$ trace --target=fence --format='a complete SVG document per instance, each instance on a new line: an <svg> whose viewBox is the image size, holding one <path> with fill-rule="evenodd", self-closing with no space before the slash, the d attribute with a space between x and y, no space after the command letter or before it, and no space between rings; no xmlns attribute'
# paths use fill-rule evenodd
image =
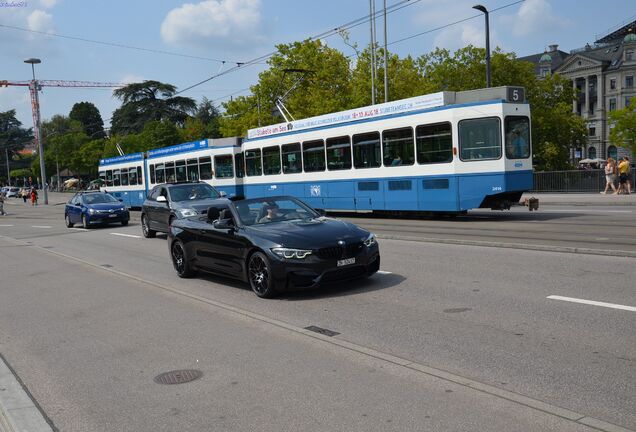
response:
<svg viewBox="0 0 636 432"><path fill-rule="evenodd" d="M604 190L606 183L604 170L600 169L596 170L576 170L566 171L534 172L534 187L531 192L562 192L597 193ZM630 169L630 178L633 191L634 189L636 174L636 168ZM614 183L618 188L618 177Z"/></svg>

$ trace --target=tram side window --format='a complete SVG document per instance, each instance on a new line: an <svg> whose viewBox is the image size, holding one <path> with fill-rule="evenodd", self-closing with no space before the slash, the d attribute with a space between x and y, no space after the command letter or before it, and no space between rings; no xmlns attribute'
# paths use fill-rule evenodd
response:
<svg viewBox="0 0 636 432"><path fill-rule="evenodd" d="M163 164L158 164L155 166L156 184L166 183L165 182L165 165Z"/></svg>
<svg viewBox="0 0 636 432"><path fill-rule="evenodd" d="M271 175L280 174L281 170L280 152L280 148L277 146L273 146L269 147L263 148L263 171L265 175Z"/></svg>
<svg viewBox="0 0 636 432"><path fill-rule="evenodd" d="M119 170L114 170L113 173L113 186L120 186L121 184L120 180L121 176L121 171Z"/></svg>
<svg viewBox="0 0 636 432"><path fill-rule="evenodd" d="M176 168L176 181L179 182L183 182L188 180L185 162L185 160L179 160L175 162Z"/></svg>
<svg viewBox="0 0 636 432"><path fill-rule="evenodd" d="M281 146L282 151L282 155L283 173L287 174L296 173L302 172L302 163L301 156L300 143L295 143L291 144L286 144Z"/></svg>
<svg viewBox="0 0 636 432"><path fill-rule="evenodd" d="M244 163L244 156L242 152L241 153L237 153L235 156L235 161L236 177L239 178L243 178L245 174Z"/></svg>
<svg viewBox="0 0 636 432"><path fill-rule="evenodd" d="M130 167L128 170L128 178L130 186L137 185L137 172L136 167Z"/></svg>
<svg viewBox="0 0 636 432"><path fill-rule="evenodd" d="M175 166L174 162L166 162L165 165L165 181L169 183L172 183L176 181L175 172Z"/></svg>
<svg viewBox="0 0 636 432"><path fill-rule="evenodd" d="M187 180L190 181L194 182L199 180L199 170L198 163L197 159L188 159L187 162Z"/></svg>
<svg viewBox="0 0 636 432"><path fill-rule="evenodd" d="M459 122L459 135L460 157L464 161L491 159L497 159L501 157L501 130L499 118L482 118L478 119L463 120Z"/></svg>
<svg viewBox="0 0 636 432"><path fill-rule="evenodd" d="M156 165L152 164L150 165L149 166L149 181L151 184L155 184L156 183L155 178L155 166Z"/></svg>
<svg viewBox="0 0 636 432"><path fill-rule="evenodd" d="M440 124L423 125L417 126L416 131L417 162L420 164L442 163L451 162L453 158L452 153L452 136L450 123L438 123Z"/></svg>
<svg viewBox="0 0 636 432"><path fill-rule="evenodd" d="M409 127L385 131L383 133L383 144L384 166L389 166L414 165L414 154L413 129Z"/></svg>
<svg viewBox="0 0 636 432"><path fill-rule="evenodd" d="M137 179L138 185L142 185L144 184L142 172L142 169L139 165L137 168Z"/></svg>
<svg viewBox="0 0 636 432"><path fill-rule="evenodd" d="M261 153L261 149L256 149L252 150L245 150L245 156L246 172L247 176L258 176L262 175Z"/></svg>
<svg viewBox="0 0 636 432"><path fill-rule="evenodd" d="M327 166L328 170L342 170L351 169L351 145L349 136L342 136L344 137L330 138L326 140L327 160Z"/></svg>
<svg viewBox="0 0 636 432"><path fill-rule="evenodd" d="M128 186L129 184L128 168L122 168L121 171L121 186Z"/></svg>
<svg viewBox="0 0 636 432"><path fill-rule="evenodd" d="M369 168L381 166L380 135L378 132L367 133L354 135L352 140L353 146L353 150L354 168Z"/></svg>
<svg viewBox="0 0 636 432"><path fill-rule="evenodd" d="M316 140L314 141L308 141L303 143L303 163L305 172L310 172L325 171L325 146L323 140Z"/></svg>
<svg viewBox="0 0 636 432"><path fill-rule="evenodd" d="M106 185L106 171L99 171L99 172L98 176L101 181L102 186L103 185Z"/></svg>
<svg viewBox="0 0 636 432"><path fill-rule="evenodd" d="M217 178L233 178L233 158L231 154L227 155L218 155L214 157L215 163L215 172Z"/></svg>
<svg viewBox="0 0 636 432"><path fill-rule="evenodd" d="M107 170L106 173L106 186L113 186L113 174L112 170Z"/></svg>
<svg viewBox="0 0 636 432"><path fill-rule="evenodd" d="M505 118L505 131L506 135L505 142L505 147L506 157L510 159L520 159L530 157L530 147L529 118L522 116L509 116Z"/></svg>
<svg viewBox="0 0 636 432"><path fill-rule="evenodd" d="M211 180L213 176L212 172L211 157L201 157L200 159L199 157L200 179L203 180Z"/></svg>

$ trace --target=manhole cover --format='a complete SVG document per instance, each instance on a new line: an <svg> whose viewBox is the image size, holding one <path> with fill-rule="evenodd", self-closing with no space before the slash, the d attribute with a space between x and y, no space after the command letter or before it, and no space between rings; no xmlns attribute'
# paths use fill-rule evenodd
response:
<svg viewBox="0 0 636 432"><path fill-rule="evenodd" d="M442 312L447 313L459 313L469 311L473 309L469 308L466 308L454 308L446 309Z"/></svg>
<svg viewBox="0 0 636 432"><path fill-rule="evenodd" d="M311 326L305 327L306 330L308 330L324 335L331 337L341 334L337 332L327 329L315 326Z"/></svg>
<svg viewBox="0 0 636 432"><path fill-rule="evenodd" d="M154 382L158 384L164 384L169 385L186 383L200 378L204 374L198 370L176 370L163 373L159 375L154 378Z"/></svg>

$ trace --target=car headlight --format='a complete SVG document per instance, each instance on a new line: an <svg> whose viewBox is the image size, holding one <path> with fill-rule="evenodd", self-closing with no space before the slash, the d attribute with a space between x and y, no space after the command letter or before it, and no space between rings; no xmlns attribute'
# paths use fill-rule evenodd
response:
<svg viewBox="0 0 636 432"><path fill-rule="evenodd" d="M364 242L364 244L368 247L370 247L377 243L377 241L375 235L371 233Z"/></svg>
<svg viewBox="0 0 636 432"><path fill-rule="evenodd" d="M117 210L121 211L125 211L126 209L126 207L121 207L121 208Z"/></svg>
<svg viewBox="0 0 636 432"><path fill-rule="evenodd" d="M187 217L194 216L198 214L196 210L187 208L185 209L181 209L177 210L180 216L183 217Z"/></svg>
<svg viewBox="0 0 636 432"><path fill-rule="evenodd" d="M313 252L310 250L305 250L289 248L271 248L272 252L278 256L285 259L304 259Z"/></svg>
<svg viewBox="0 0 636 432"><path fill-rule="evenodd" d="M96 212L96 210L92 208L90 208L88 210L90 215L91 214L95 214Z"/></svg>

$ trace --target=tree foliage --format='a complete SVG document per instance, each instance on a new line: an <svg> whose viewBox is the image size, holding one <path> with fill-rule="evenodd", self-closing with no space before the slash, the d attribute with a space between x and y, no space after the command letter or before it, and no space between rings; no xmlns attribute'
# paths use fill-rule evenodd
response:
<svg viewBox="0 0 636 432"><path fill-rule="evenodd" d="M114 91L113 95L122 101L122 106L114 111L111 124L111 133L118 134L140 133L148 122L157 121L165 121L170 122L177 126L182 126L187 118L196 110L196 102L191 98L179 96L174 96L177 88L173 85L156 81L145 81L141 83L133 83Z"/></svg>
<svg viewBox="0 0 636 432"><path fill-rule="evenodd" d="M12 109L4 112L0 112L0 149L8 149L9 153L11 157L33 139L32 129L26 129L22 127L22 123L16 118L16 110Z"/></svg>
<svg viewBox="0 0 636 432"><path fill-rule="evenodd" d="M69 114L69 118L80 122L86 135L92 138L104 138L105 136L101 114L95 105L89 102L80 102L74 104Z"/></svg>
<svg viewBox="0 0 636 432"><path fill-rule="evenodd" d="M631 148L632 154L636 154L636 103L632 102L628 107L610 112L609 111L608 118L611 125L610 134L610 142L616 146L622 147Z"/></svg>

